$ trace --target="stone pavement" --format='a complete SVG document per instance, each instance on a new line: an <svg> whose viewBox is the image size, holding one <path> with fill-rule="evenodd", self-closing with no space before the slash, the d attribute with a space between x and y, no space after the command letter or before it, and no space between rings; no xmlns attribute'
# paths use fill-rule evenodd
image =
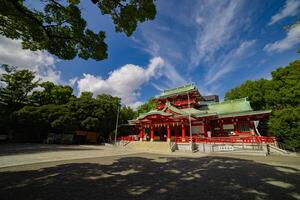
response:
<svg viewBox="0 0 300 200"><path fill-rule="evenodd" d="M112 156L125 155L130 154L139 153L140 151L111 146L97 145L63 145L45 144L18 144L14 145L0 145L0 168L21 165L37 163L46 162L66 160L71 160L87 158L91 158L108 156Z"/></svg>
<svg viewBox="0 0 300 200"><path fill-rule="evenodd" d="M286 200L300 199L300 171L292 166L299 165L299 158L295 157L253 156L243 156L243 158L236 158L229 155L207 155L178 152L167 154L140 153L136 154L123 148L81 146L73 147L62 147L56 152L61 160L65 155L65 160L50 162L44 162L0 168L0 192L1 200L38 200L69 200L98 199L105 200L118 199L122 200L133 199L148 200L191 199L219 200L229 199L234 200L243 199L275 199ZM45 152L38 153L31 149L31 155L35 157L42 155L54 158L45 151L50 151L47 146L43 146L38 149ZM71 160L77 154L89 156L104 156ZM124 155L107 156L114 153L120 153ZM22 154L19 150L19 156L24 156L30 154ZM12 157L12 153L10 149L6 154L10 153Z"/></svg>
<svg viewBox="0 0 300 200"><path fill-rule="evenodd" d="M128 156L143 153L151 153L174 157L182 157L197 158L209 156L222 157L230 157L234 158L245 159L270 165L292 166L293 167L300 170L300 156L282 156L278 155L270 156L253 156L239 155L214 153L208 154L204 153L178 152L180 151L172 152L161 151L156 150L152 152L148 151L146 152L140 149L134 149L121 147L98 145L72 145L26 144L12 144L10 145L0 145L0 168L39 163L43 163L57 161L61 161L76 160L90 158L98 158L112 156Z"/></svg>

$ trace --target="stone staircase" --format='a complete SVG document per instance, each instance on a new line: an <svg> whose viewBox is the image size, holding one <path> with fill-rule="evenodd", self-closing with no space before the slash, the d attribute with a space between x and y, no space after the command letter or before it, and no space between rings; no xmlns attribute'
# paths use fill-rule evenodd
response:
<svg viewBox="0 0 300 200"><path fill-rule="evenodd" d="M252 144L218 144L220 145L200 143L198 144L194 144L193 148L194 152L211 153L219 153L236 154L259 155L267 155L268 153L272 154L291 155L296 153L289 152L274 145L269 145L269 147L265 144L256 144L258 145ZM181 143L183 144L171 142L153 142L147 141L149 142L143 141L144 142L136 141L126 141L117 144L123 147L141 152L158 153L170 153L174 151L188 151L192 152L190 144L186 143ZM218 147L223 145L228 146L232 146L233 150L228 151L223 150Z"/></svg>
<svg viewBox="0 0 300 200"><path fill-rule="evenodd" d="M270 153L273 154L287 155L288 154L295 154L292 152L290 152L286 150L280 148L274 145L271 145L270 143L269 147Z"/></svg>
<svg viewBox="0 0 300 200"><path fill-rule="evenodd" d="M133 141L129 143L127 143L123 146L126 148L132 149L144 152L164 153L172 152L171 151L170 142L147 142Z"/></svg>

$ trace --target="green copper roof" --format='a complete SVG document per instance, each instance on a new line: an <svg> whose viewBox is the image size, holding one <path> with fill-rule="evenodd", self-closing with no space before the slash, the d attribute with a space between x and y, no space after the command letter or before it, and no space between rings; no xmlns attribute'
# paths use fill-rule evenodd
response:
<svg viewBox="0 0 300 200"><path fill-rule="evenodd" d="M197 90L196 86L193 84L189 84L187 85L175 88L164 90L164 92L158 97L164 97L171 96L176 94L185 93L190 91Z"/></svg>
<svg viewBox="0 0 300 200"><path fill-rule="evenodd" d="M194 114L207 113L206 111L202 111L194 108L185 108L180 110L182 111L189 114Z"/></svg>
<svg viewBox="0 0 300 200"><path fill-rule="evenodd" d="M163 110L163 111L168 108L168 109L172 110L172 111L182 115L185 115L186 116L190 114L193 116L199 117L198 116L214 115L215 114L209 113L206 111L200 110L193 108L191 108L179 109L174 106L172 106L170 102L166 102L166 106Z"/></svg>
<svg viewBox="0 0 300 200"><path fill-rule="evenodd" d="M220 118L251 115L266 114L267 114L271 112L271 110L259 111L253 111L248 100L247 102L246 98L241 99L233 100L232 100L228 101L213 103L208 105L208 110L200 110L193 108L189 108L179 109L172 105L171 104L171 103L167 101L164 108L161 110L152 110L147 113L144 113L139 116L136 120L142 119L147 116L156 114L166 116L171 116L174 114L165 112L168 109L183 116L188 116L190 113L192 117L200 118L198 117L217 116ZM129 120L133 122L135 120Z"/></svg>
<svg viewBox="0 0 300 200"><path fill-rule="evenodd" d="M244 99L231 100L222 102L214 103L208 105L209 112L212 113L222 114L240 112L251 111L253 110L250 105L249 101L246 100L246 98L242 98Z"/></svg>
<svg viewBox="0 0 300 200"><path fill-rule="evenodd" d="M153 115L157 114L165 116L171 116L172 114L171 113L167 113L162 111L156 110L152 110L146 113L141 114L137 119L141 119L147 116L152 115Z"/></svg>
<svg viewBox="0 0 300 200"><path fill-rule="evenodd" d="M267 114L271 113L271 110L265 110L263 111L249 111L241 112L231 113L223 114L219 115L219 118L232 117L240 116L251 115Z"/></svg>
<svg viewBox="0 0 300 200"><path fill-rule="evenodd" d="M164 112L167 108L171 110L172 110L172 111L182 115L187 115L189 114L185 112L181 109L176 108L176 107L171 105L171 103L167 101L165 105L165 108L163 110Z"/></svg>

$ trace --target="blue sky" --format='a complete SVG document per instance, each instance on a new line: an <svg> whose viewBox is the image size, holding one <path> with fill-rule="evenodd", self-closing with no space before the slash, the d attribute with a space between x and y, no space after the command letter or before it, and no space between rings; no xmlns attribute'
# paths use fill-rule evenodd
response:
<svg viewBox="0 0 300 200"><path fill-rule="evenodd" d="M10 57L9 51L14 52L19 48L17 41L11 41L1 37L0 52L0 61L8 63L33 65L38 74L45 80L49 80L63 84L69 84L73 86L77 94L83 91L91 91L96 94L107 93L121 97L124 104L135 106L160 93L162 89L174 87L192 82L196 84L203 95L216 94L223 98L225 92L249 79L270 78L271 71L292 61L300 58L300 54L296 53L300 46L300 26L296 26L288 31L284 27L294 22L300 14L300 0L225 0L221 1L217 0L194 1L156 0L157 14L155 20L140 24L133 36L128 38L122 33L115 33L112 21L109 16L102 16L98 8L89 1L82 1L80 5L83 16L88 23L88 27L95 31L106 31L106 42L109 46L108 59L101 61L76 59L69 61L59 60L46 52L20 52L20 56ZM10 48L9 43L15 45ZM1 50L1 44L5 51Z"/></svg>

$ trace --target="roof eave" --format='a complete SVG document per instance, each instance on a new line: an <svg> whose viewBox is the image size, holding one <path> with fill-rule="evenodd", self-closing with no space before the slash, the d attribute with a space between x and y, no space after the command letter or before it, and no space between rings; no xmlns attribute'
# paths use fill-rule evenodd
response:
<svg viewBox="0 0 300 200"><path fill-rule="evenodd" d="M267 110L263 111L254 111L244 112L236 113L220 114L217 116L220 118L234 117L241 116L255 115L259 115L268 114L272 112L272 110Z"/></svg>

